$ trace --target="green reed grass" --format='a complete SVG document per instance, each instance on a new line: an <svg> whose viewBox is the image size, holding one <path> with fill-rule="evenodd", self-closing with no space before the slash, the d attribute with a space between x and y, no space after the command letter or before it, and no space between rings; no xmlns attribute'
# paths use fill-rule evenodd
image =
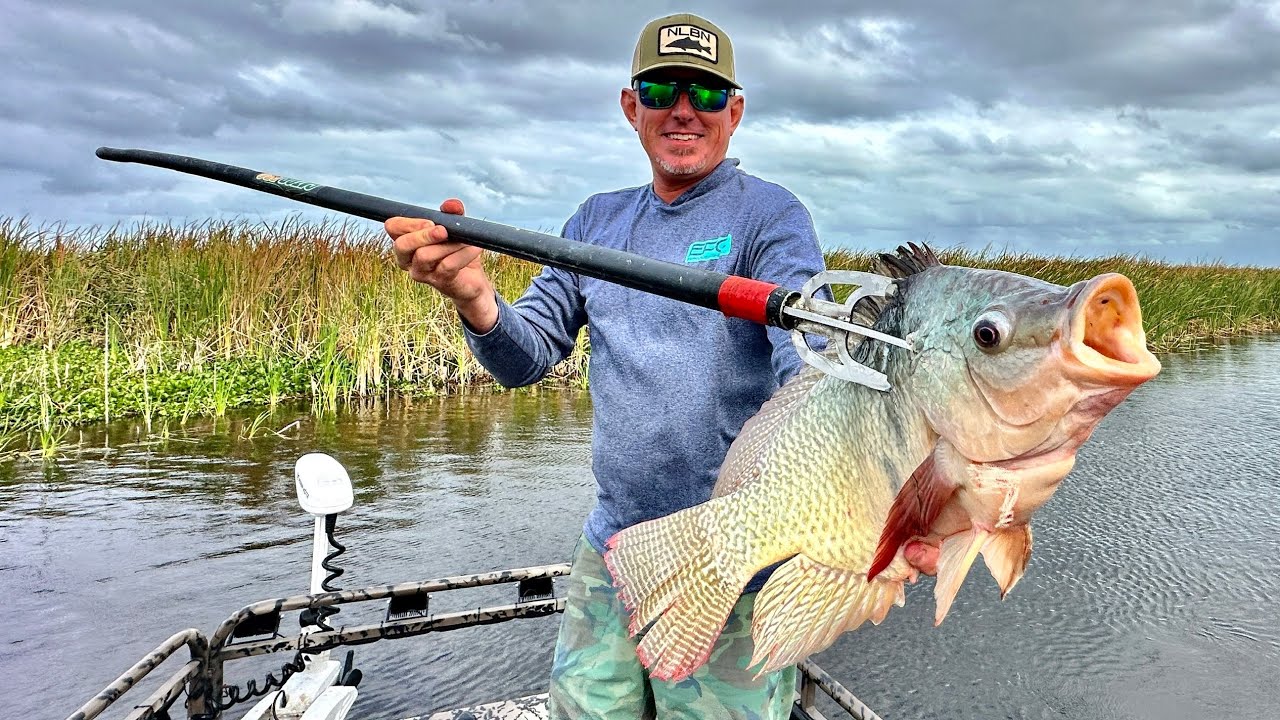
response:
<svg viewBox="0 0 1280 720"><path fill-rule="evenodd" d="M1093 258L1052 257L1023 253L974 252L954 249L937 252L941 261L948 264L994 268L1030 276L1066 286L1104 273L1115 272L1127 276L1134 284L1142 305L1143 321L1149 347L1155 352L1164 353L1196 350L1235 338L1280 332L1280 268L1231 266L1221 263L1193 265L1173 264L1127 255ZM828 265L833 268L868 269L872 254L839 251L827 254Z"/></svg>
<svg viewBox="0 0 1280 720"><path fill-rule="evenodd" d="M398 394L425 395L492 387L492 380L470 354L452 305L396 268L385 236L376 224L348 221L258 223L241 220L177 224L154 222L131 228L38 226L20 218L0 218L0 438L12 447L16 434L51 455L63 440L59 426L136 413L150 419L221 415L232 407L250 404L276 405L289 398L308 397L316 414L332 413L344 404ZM1194 349L1239 335L1280 331L1280 269L1173 265L1132 257L1085 259L943 251L945 262L1005 269L1065 284L1103 272L1126 273L1139 288L1150 345L1159 352ZM540 268L533 264L488 252L485 264L500 293L510 300L520 295ZM585 332L571 357L554 371L551 381L585 387L588 348ZM830 267L866 269L869 253L828 252Z"/></svg>

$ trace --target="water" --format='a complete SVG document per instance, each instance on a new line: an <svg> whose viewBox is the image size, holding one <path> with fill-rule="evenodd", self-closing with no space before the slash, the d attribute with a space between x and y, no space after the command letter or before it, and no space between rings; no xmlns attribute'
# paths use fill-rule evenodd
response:
<svg viewBox="0 0 1280 720"><path fill-rule="evenodd" d="M300 593L308 583L310 523L294 501L291 464L303 452L326 451L344 462L356 486L356 506L339 522L344 588L565 561L594 496L589 467L590 406L585 394L565 391L457 398L380 408L321 422L284 410L271 426L302 420L288 436L241 437L248 416L194 424L158 446L136 422L87 431L84 444L112 450L81 453L47 468L30 462L0 466L0 587L6 592L0 627L0 718L63 718L175 630L192 626L208 632L234 610L253 600ZM1025 577L1004 602L980 564L971 574L943 626L932 629L932 580L922 580L883 625L848 634L815 660L888 720L903 718L1131 718L1274 717L1280 714L1280 578L1273 565L1280 550L1280 341L1247 343L1202 354L1165 358L1165 371L1111 414L1081 453L1074 473L1037 517L1035 552ZM357 707L364 717L391 718L543 690L558 616L356 647L357 665L366 673ZM475 604L511 601L513 589L476 590ZM271 667L260 663L227 679L242 681Z"/></svg>

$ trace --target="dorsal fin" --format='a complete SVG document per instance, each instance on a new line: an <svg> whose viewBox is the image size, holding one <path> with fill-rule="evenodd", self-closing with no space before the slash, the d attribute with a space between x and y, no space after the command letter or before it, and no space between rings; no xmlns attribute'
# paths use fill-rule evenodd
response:
<svg viewBox="0 0 1280 720"><path fill-rule="evenodd" d="M873 272L895 278L903 278L923 271L930 267L938 266L942 264L933 251L927 244L916 245L908 242L906 246L899 246L895 254L881 253L873 261Z"/></svg>
<svg viewBox="0 0 1280 720"><path fill-rule="evenodd" d="M898 246L896 254L880 253L872 258L870 272L896 279L901 279L921 272L928 268L942 264L928 245L917 245L909 243L905 246ZM869 296L861 299L856 303L850 314L850 321L872 328L893 299L879 296Z"/></svg>

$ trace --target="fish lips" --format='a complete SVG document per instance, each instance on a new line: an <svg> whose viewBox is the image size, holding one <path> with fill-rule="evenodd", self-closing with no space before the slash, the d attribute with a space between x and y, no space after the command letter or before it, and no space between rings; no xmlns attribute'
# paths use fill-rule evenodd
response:
<svg viewBox="0 0 1280 720"><path fill-rule="evenodd" d="M1140 305L1134 285L1126 276L1116 273L1107 273L1076 284L1067 302L1067 313L1062 330L1061 350L1069 374L1076 380L1096 384L1130 389L1156 376L1162 367L1159 361L1147 348Z"/></svg>

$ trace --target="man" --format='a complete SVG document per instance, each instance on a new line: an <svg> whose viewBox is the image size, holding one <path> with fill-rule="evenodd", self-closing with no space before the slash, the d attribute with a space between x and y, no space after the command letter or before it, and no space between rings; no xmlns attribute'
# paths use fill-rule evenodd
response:
<svg viewBox="0 0 1280 720"><path fill-rule="evenodd" d="M589 374L593 408L593 471L598 484L597 499L575 553L552 671L550 707L553 718L787 718L794 693L794 667L755 680L746 665L751 655L750 612L759 583L753 583L734 610L707 664L682 683L651 682L635 655L636 640L627 635L628 614L617 597L600 555L608 538L621 529L707 501L730 443L750 416L801 365L787 332L552 268L545 269L513 305L498 297L480 265L480 250L448 240L445 228L420 219L393 218L386 223L400 268L454 300L474 355L506 387L535 383L572 351L579 328L588 326L591 350ZM728 37L718 27L697 16L682 13L654 20L643 29L633 56L632 85L621 90L620 107L652 164L652 184L591 196L566 223L562 236L663 260L761 279L796 289L824 266L809 213L790 191L742 172L725 153L745 110ZM461 214L462 203L450 199L441 209Z"/></svg>

